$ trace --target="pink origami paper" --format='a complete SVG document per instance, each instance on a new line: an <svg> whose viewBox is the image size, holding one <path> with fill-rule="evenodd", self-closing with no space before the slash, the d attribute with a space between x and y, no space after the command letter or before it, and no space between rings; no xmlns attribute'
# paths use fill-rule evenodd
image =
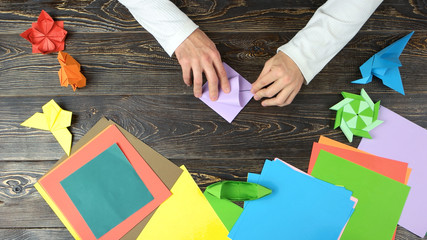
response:
<svg viewBox="0 0 427 240"><path fill-rule="evenodd" d="M421 237L425 237L427 230L427 173L427 130L392 111L382 106L379 110L378 117L384 120L384 123L371 131L373 139L367 139L363 138L358 147L358 149L383 157L409 163L408 166L413 168L407 184L411 187L406 203L399 221L399 225L405 228L415 234Z"/></svg>
<svg viewBox="0 0 427 240"><path fill-rule="evenodd" d="M28 40L32 45L32 52L45 54L53 52L57 52L64 49L65 42L65 38L67 31L63 29L64 25L64 21L55 21L50 17L48 13L42 10L38 19L37 22L32 23L32 27L23 32L20 36Z"/></svg>
<svg viewBox="0 0 427 240"><path fill-rule="evenodd" d="M253 95L250 91L252 86L250 82L249 82L233 69L225 63L223 63L225 69L229 80L231 89L229 93L227 94L220 89L217 101L210 101L209 94L208 83L205 83L202 88L202 97L199 99L202 101L220 115L227 121L231 123L238 114L251 99L252 99Z"/></svg>

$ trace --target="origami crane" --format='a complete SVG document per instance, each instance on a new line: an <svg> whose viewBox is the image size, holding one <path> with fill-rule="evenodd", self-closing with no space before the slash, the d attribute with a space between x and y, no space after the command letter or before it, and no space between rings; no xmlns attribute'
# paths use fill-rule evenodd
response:
<svg viewBox="0 0 427 240"><path fill-rule="evenodd" d="M32 45L32 52L45 54L59 51L64 49L65 39L67 32L64 28L64 21L55 21L50 17L48 13L42 10L37 22L32 23L32 27L23 32L20 36L28 40Z"/></svg>
<svg viewBox="0 0 427 240"><path fill-rule="evenodd" d="M222 89L219 89L219 93L217 101L210 101L209 94L208 83L205 83L202 88L202 97L199 99L202 101L220 115L231 124L233 120L249 101L252 99L253 95L250 91L252 86L249 82L233 69L225 63L223 63L225 69L229 80L231 89L229 93L227 94L222 91Z"/></svg>
<svg viewBox="0 0 427 240"><path fill-rule="evenodd" d="M61 86L68 87L66 86L71 85L73 89L74 92L78 86L79 89L85 86L86 86L86 79L84 75L80 72L80 64L71 56L67 53L65 52L59 51L58 56L58 60L61 66L61 68L58 72L60 82Z"/></svg>
<svg viewBox="0 0 427 240"><path fill-rule="evenodd" d="M72 112L61 109L57 103L52 99L42 107L43 113L38 112L22 123L21 125L24 126L38 129L51 131L54 136L68 155L70 155L71 146L72 140L72 136L67 128L71 125Z"/></svg>
<svg viewBox="0 0 427 240"><path fill-rule="evenodd" d="M363 78L351 82L353 83L360 84L366 84L371 82L373 75L381 79L383 84L405 96L402 81L398 67L402 66L401 62L399 61L399 57L414 32L411 33L390 45L374 55L363 64L360 68L361 73Z"/></svg>
<svg viewBox="0 0 427 240"><path fill-rule="evenodd" d="M353 94L345 92L342 92L344 99L330 108L332 110L336 110L337 112L334 127L335 130L339 126L345 135L349 142L352 142L354 135L367 138L372 138L369 133L369 131L380 125L383 121L377 119L378 115L378 111L380 106L380 100L375 105L363 88L360 95Z"/></svg>

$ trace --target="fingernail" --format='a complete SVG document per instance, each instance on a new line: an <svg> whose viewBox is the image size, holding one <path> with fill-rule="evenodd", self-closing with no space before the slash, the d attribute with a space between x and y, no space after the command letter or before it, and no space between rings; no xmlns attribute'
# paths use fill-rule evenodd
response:
<svg viewBox="0 0 427 240"><path fill-rule="evenodd" d="M217 99L217 97L211 97L211 101L216 101Z"/></svg>
<svg viewBox="0 0 427 240"><path fill-rule="evenodd" d="M225 93L229 93L230 91L230 89L229 88L225 88L224 91Z"/></svg>

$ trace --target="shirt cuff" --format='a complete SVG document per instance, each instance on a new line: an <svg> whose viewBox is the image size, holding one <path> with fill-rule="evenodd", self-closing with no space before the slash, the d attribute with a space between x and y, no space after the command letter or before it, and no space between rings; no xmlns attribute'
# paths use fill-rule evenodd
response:
<svg viewBox="0 0 427 240"><path fill-rule="evenodd" d="M180 28L170 39L170 41L162 42L162 46L169 56L172 57L173 54L180 44L199 27L194 22L189 19L189 20L184 23L180 26Z"/></svg>

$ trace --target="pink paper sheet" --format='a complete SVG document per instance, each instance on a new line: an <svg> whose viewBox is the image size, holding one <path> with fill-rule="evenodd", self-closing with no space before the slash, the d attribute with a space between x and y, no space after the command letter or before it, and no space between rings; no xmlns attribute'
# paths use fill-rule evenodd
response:
<svg viewBox="0 0 427 240"><path fill-rule="evenodd" d="M407 184L411 187L406 203L398 224L421 237L425 236L427 229L427 159L427 130L406 119L390 110L384 107L380 107L378 118L385 122L371 131L372 140L363 138L358 148L369 153L388 158L408 163L408 166L413 168Z"/></svg>

